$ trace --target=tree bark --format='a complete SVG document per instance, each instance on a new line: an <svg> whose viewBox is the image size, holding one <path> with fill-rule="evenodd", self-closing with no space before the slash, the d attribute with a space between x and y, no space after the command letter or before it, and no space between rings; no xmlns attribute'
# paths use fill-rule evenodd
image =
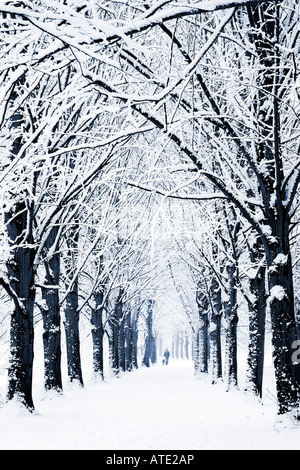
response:
<svg viewBox="0 0 300 470"><path fill-rule="evenodd" d="M150 367L150 362L153 345L153 301L149 299L147 309L146 330L145 347L145 351L143 359L142 364L147 367Z"/></svg>
<svg viewBox="0 0 300 470"><path fill-rule="evenodd" d="M104 367L103 344L104 335L103 320L103 312L104 308L103 303L104 296L102 291L98 290L94 295L94 305L92 309L91 316L92 331L93 351L93 370L95 378L100 378L100 380L104 380Z"/></svg>
<svg viewBox="0 0 300 470"><path fill-rule="evenodd" d="M125 331L124 335L125 339L125 370L128 371L132 370L132 350L133 352L132 335L133 333L132 328L131 311L129 308L128 310L125 317Z"/></svg>
<svg viewBox="0 0 300 470"><path fill-rule="evenodd" d="M126 371L126 346L125 341L126 343L125 336L125 314L123 304L121 301L119 306L120 310L120 311L118 315L119 320L118 339L118 344L119 362L119 366L121 371Z"/></svg>
<svg viewBox="0 0 300 470"><path fill-rule="evenodd" d="M255 276L251 276L249 285L251 297L248 302L249 308L249 342L247 364L247 389L261 397L262 397L263 374L264 366L265 327L266 311L266 268L264 262L261 244L262 243L258 242L258 247L256 243L252 248L250 255L255 271Z"/></svg>
<svg viewBox="0 0 300 470"><path fill-rule="evenodd" d="M189 359L189 338L188 333L186 333L185 338L185 357L188 361Z"/></svg>
<svg viewBox="0 0 300 470"><path fill-rule="evenodd" d="M72 285L66 285L67 291L65 302L65 319L64 323L65 329L67 354L68 374L69 379L71 382L76 381L83 386L83 380L81 362L79 324L79 316L78 309L79 305L78 292L78 277L75 273L76 269L75 263L76 255L78 248L79 232L77 223L69 232L67 241L68 247L68 258L66 262L66 278Z"/></svg>
<svg viewBox="0 0 300 470"><path fill-rule="evenodd" d="M44 263L45 271L45 280L46 284L41 287L44 304L41 309L44 329L43 334L44 362L44 382L46 390L54 389L58 391L62 391L61 358L61 321L59 299L60 265L60 255L58 252L57 240L58 228L53 226L46 241L44 253L46 259ZM55 250L49 258L48 254L51 249Z"/></svg>
<svg viewBox="0 0 300 470"><path fill-rule="evenodd" d="M222 310L222 306L221 289L215 276L213 276L210 288L211 309L211 313L209 330L210 352L210 361L212 380L213 384L217 383L222 377L222 366L221 343L221 328Z"/></svg>
<svg viewBox="0 0 300 470"><path fill-rule="evenodd" d="M133 313L132 324L131 330L132 330L131 340L132 344L132 367L136 369L138 368L138 325L139 315L140 311L138 306L134 311Z"/></svg>
<svg viewBox="0 0 300 470"><path fill-rule="evenodd" d="M238 378L237 371L238 373L237 356L237 326L238 322L237 307L237 292L235 279L236 273L236 268L234 263L228 262L226 269L228 280L228 286L227 295L228 299L224 303L224 311L226 324L225 357L225 375L228 388L235 387L238 385Z"/></svg>
<svg viewBox="0 0 300 470"><path fill-rule="evenodd" d="M71 382L76 381L81 385L83 385L83 380L81 364L80 343L79 323L78 304L78 283L75 281L71 290L67 295L65 302L66 303L65 310L65 320L64 322L66 338L67 359L68 369L68 377Z"/></svg>
<svg viewBox="0 0 300 470"><path fill-rule="evenodd" d="M34 351L34 332L33 315L35 299L35 281L34 260L36 252L33 246L33 233L32 229L33 211L29 201L24 200L15 204L12 210L5 216L10 243L12 247L7 265L7 272L14 305L14 309L11 318L10 343L10 361L8 375L9 380L8 391L8 399L16 398L27 407L30 409L34 409L32 393L32 378Z"/></svg>
<svg viewBox="0 0 300 470"><path fill-rule="evenodd" d="M121 289L112 314L111 313L109 321L110 329L109 343L110 355L110 365L114 376L119 376L121 366L120 361L120 345L121 337L120 328L122 320L123 314L123 309L122 298L124 293L122 289Z"/></svg>
<svg viewBox="0 0 300 470"><path fill-rule="evenodd" d="M196 373L208 373L208 345L209 341L208 328L209 322L208 311L208 307L209 303L206 294L202 292L201 287L201 281L198 284L198 289L196 295L197 307L198 305L199 325L196 340L197 343L195 356L198 363L196 367Z"/></svg>
<svg viewBox="0 0 300 470"><path fill-rule="evenodd" d="M294 307L294 296L291 255L290 254L289 246L286 246L284 251L276 249L268 255L269 261L269 291L268 306L270 313L272 328L272 334L273 354L277 389L278 407L279 414L282 414L298 407L299 403L300 383L300 364L291 362L295 346L298 340L298 335ZM288 253L284 262L276 263L282 253ZM289 245L288 235L286 232L286 245Z"/></svg>

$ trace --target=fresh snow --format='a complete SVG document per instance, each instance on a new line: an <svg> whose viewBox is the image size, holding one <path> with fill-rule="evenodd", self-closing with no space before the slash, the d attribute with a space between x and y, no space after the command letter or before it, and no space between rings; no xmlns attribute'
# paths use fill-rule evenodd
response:
<svg viewBox="0 0 300 470"><path fill-rule="evenodd" d="M282 285L277 285L271 288L269 299L268 297L268 302L271 303L275 300L277 300L282 301L286 295L285 290Z"/></svg>
<svg viewBox="0 0 300 470"><path fill-rule="evenodd" d="M277 256L274 261L274 264L277 265L283 265L287 264L288 260L288 255L285 255L282 253L278 255Z"/></svg>
<svg viewBox="0 0 300 470"><path fill-rule="evenodd" d="M271 368L267 371L266 379L270 386L266 391L263 404L253 397L240 390L227 391L224 383L212 385L208 376L198 378L194 377L192 361L184 360L171 361L168 366L156 365L149 368L140 368L133 372L123 374L120 378L110 378L102 383L89 382L83 389L71 384L67 385L62 396L44 393L41 386L35 385L35 395L36 413L30 414L26 412L14 401L0 407L0 448L7 450L25 449L32 450L167 450L248 450L300 449L300 427L296 427L288 417L281 423L276 420L276 407L273 397Z"/></svg>

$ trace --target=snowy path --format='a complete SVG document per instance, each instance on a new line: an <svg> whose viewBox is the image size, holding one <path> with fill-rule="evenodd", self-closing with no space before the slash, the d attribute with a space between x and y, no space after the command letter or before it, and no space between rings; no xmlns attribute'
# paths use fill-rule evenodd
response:
<svg viewBox="0 0 300 470"><path fill-rule="evenodd" d="M67 388L62 397L36 399L36 405L39 415L25 416L14 403L0 409L0 449L53 449L160 450L245 449L300 449L300 429L283 429L280 433L274 429L275 409L271 401L263 406L240 391L226 392L223 384L212 386L207 379L196 380L193 374L192 364L186 361L171 362L168 367L156 366L149 369L142 369L125 375L119 379L112 379L105 383L93 386L89 385L84 389Z"/></svg>

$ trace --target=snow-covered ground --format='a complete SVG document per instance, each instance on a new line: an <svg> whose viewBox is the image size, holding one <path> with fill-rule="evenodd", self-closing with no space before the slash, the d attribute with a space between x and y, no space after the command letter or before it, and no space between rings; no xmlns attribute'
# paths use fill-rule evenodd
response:
<svg viewBox="0 0 300 470"><path fill-rule="evenodd" d="M193 374L193 365L191 361L173 361L166 367L159 364L148 369L144 368L125 374L120 379L112 378L103 383L94 384L90 382L83 389L70 385L65 386L64 394L59 397L43 393L41 386L36 386L35 393L36 414L25 413L16 403L10 403L0 408L0 449L45 449L86 450L90 449L119 450L155 450L284 449L300 449L300 427L296 427L288 420L280 425L276 422L276 409L271 393L266 395L263 405L242 391L237 390L226 392L224 384L211 385L209 377L195 378Z"/></svg>

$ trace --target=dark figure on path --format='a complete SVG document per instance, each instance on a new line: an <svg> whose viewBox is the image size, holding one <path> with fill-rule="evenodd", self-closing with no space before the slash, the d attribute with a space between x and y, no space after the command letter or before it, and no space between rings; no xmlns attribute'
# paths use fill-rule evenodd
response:
<svg viewBox="0 0 300 470"><path fill-rule="evenodd" d="M167 348L164 353L165 363L167 365L168 365L169 357L170 357L170 353Z"/></svg>

